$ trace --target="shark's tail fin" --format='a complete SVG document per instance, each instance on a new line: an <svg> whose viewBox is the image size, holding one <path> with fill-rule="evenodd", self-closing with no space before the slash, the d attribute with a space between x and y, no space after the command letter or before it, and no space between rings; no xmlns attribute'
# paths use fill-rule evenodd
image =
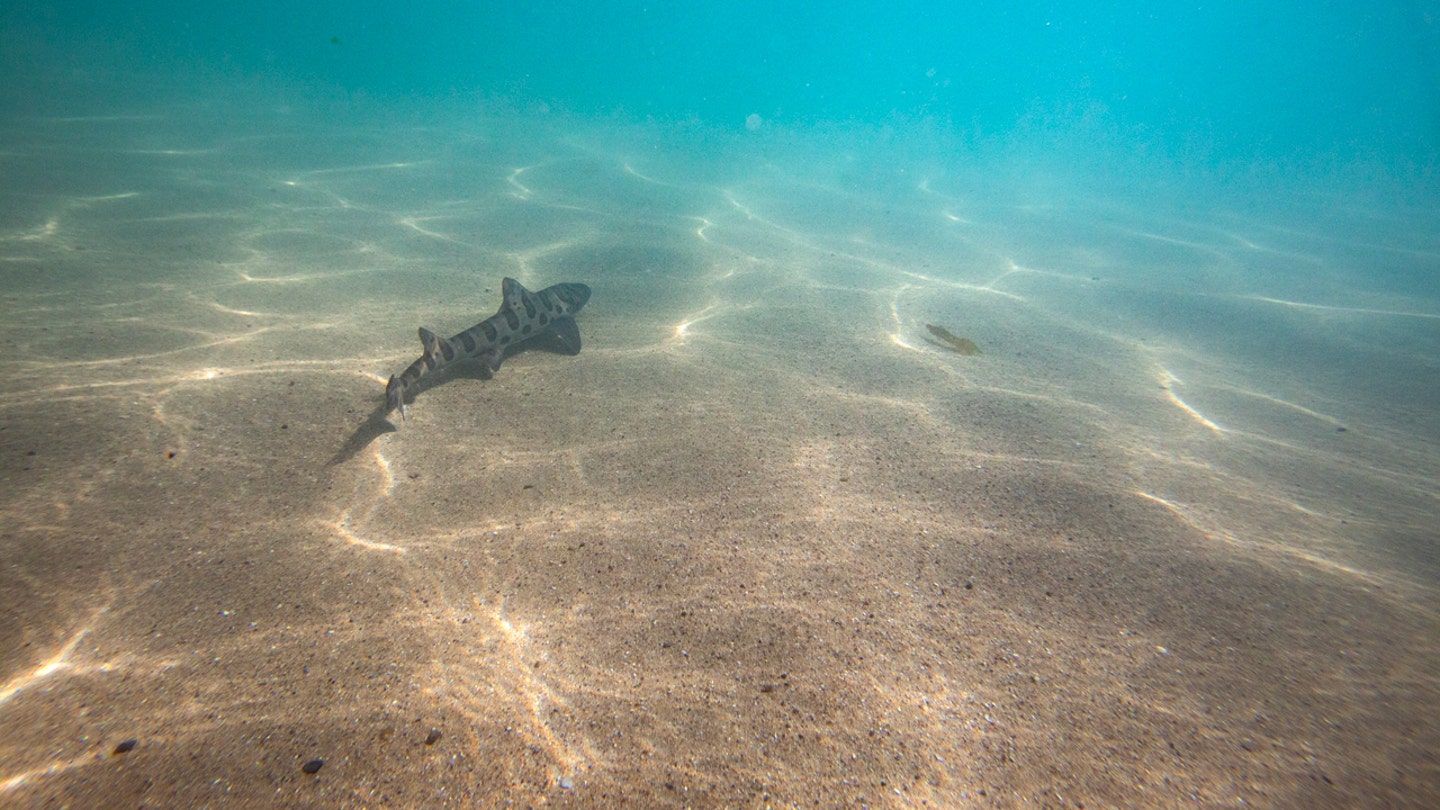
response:
<svg viewBox="0 0 1440 810"><path fill-rule="evenodd" d="M386 414L392 412L398 408L402 415L402 421L406 416L404 397L404 387L399 378L392 375L389 380L386 387Z"/></svg>

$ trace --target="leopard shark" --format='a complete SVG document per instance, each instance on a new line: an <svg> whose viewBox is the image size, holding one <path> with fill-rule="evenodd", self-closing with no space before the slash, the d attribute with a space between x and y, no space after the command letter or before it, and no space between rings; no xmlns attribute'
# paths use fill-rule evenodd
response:
<svg viewBox="0 0 1440 810"><path fill-rule="evenodd" d="M581 283L559 283L536 292L530 291L515 279L506 277L502 283L502 304L495 314L451 338L443 339L424 327L418 329L423 354L398 376L391 376L386 386L386 415L398 408L405 420L407 401L412 401L419 392L422 379L456 363L471 359L481 361L492 374L499 370L506 351L517 344L544 335L554 335L569 354L578 354L581 349L581 338L574 316L589 301L591 288Z"/></svg>

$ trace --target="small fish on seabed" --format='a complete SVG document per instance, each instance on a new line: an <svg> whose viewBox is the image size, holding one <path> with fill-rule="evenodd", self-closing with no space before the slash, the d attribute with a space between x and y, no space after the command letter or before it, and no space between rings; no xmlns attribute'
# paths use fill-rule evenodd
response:
<svg viewBox="0 0 1440 810"><path fill-rule="evenodd" d="M977 345L968 339L956 336L945 328L931 324L926 324L927 330L947 347L960 354L968 356L980 353Z"/></svg>

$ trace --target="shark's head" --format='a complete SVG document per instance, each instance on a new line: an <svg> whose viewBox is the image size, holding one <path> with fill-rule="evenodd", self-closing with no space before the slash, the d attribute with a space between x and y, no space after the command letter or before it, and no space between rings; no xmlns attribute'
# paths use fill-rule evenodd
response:
<svg viewBox="0 0 1440 810"><path fill-rule="evenodd" d="M591 288L587 285L579 283L564 283L551 286L549 290L564 304L571 314L579 311L588 301L591 295Z"/></svg>

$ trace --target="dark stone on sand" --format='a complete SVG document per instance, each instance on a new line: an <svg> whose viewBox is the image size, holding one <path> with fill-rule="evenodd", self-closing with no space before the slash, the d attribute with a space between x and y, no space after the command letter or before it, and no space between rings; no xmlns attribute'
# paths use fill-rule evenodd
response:
<svg viewBox="0 0 1440 810"><path fill-rule="evenodd" d="M441 739L442 735L441 731L437 729L431 729L423 743L426 745L433 745Z"/></svg>
<svg viewBox="0 0 1440 810"><path fill-rule="evenodd" d="M324 764L324 760L319 758L306 762L302 767L302 772L308 775L313 775L317 773Z"/></svg>
<svg viewBox="0 0 1440 810"><path fill-rule="evenodd" d="M137 739L132 738L123 741L116 745L113 751L113 753L117 755L126 753L134 749L138 743Z"/></svg>

